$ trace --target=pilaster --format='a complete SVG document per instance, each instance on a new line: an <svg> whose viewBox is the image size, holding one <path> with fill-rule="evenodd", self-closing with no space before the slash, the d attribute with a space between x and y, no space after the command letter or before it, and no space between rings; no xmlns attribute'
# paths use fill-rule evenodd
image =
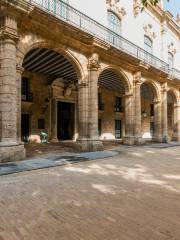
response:
<svg viewBox="0 0 180 240"><path fill-rule="evenodd" d="M169 141L168 132L168 127L167 106L167 93L168 89L167 87L167 83L166 83L164 84L163 84L161 93L162 95L162 102L161 106L162 114L161 124L162 128L162 142L167 143Z"/></svg>
<svg viewBox="0 0 180 240"><path fill-rule="evenodd" d="M161 129L162 131L161 126L161 101L159 100L155 100L154 103L154 132L153 141L158 142L162 142L162 136L161 131L162 133Z"/></svg>
<svg viewBox="0 0 180 240"><path fill-rule="evenodd" d="M58 142L57 133L57 100L54 98L52 98L51 101L51 142L55 142L54 143Z"/></svg>
<svg viewBox="0 0 180 240"><path fill-rule="evenodd" d="M125 133L124 144L131 145L135 144L134 143L133 128L133 93L126 93L125 98Z"/></svg>
<svg viewBox="0 0 180 240"><path fill-rule="evenodd" d="M22 143L21 138L21 90L22 74L24 70L24 68L18 65L16 67L16 76L17 92L17 139L19 143Z"/></svg>
<svg viewBox="0 0 180 240"><path fill-rule="evenodd" d="M79 138L77 139L82 140L87 139L88 131L88 83L84 81L78 84L78 126Z"/></svg>

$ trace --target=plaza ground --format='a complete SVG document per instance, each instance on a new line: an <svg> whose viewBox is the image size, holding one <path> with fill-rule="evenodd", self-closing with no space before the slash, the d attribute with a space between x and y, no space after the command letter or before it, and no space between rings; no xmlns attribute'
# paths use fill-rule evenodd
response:
<svg viewBox="0 0 180 240"><path fill-rule="evenodd" d="M180 240L180 147L165 148L137 147L114 146L114 149L120 153L115 157L74 164L69 164L64 166L33 171L3 176L0 176L0 240L101 240Z"/></svg>

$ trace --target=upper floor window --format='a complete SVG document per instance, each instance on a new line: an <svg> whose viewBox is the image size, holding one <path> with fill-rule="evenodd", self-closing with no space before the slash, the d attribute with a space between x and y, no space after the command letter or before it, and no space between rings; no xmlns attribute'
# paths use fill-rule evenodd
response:
<svg viewBox="0 0 180 240"><path fill-rule="evenodd" d="M151 39L147 36L145 34L144 39L144 45L145 51L146 51L152 54L153 50L153 43Z"/></svg>
<svg viewBox="0 0 180 240"><path fill-rule="evenodd" d="M103 111L104 109L104 105L102 101L102 93L98 93L98 110L99 110Z"/></svg>
<svg viewBox="0 0 180 240"><path fill-rule="evenodd" d="M30 79L25 77L22 77L21 86L21 97L22 101L28 101L32 102L33 100L33 95L34 94L30 93L29 88L30 90Z"/></svg>
<svg viewBox="0 0 180 240"><path fill-rule="evenodd" d="M115 112L121 112L122 110L122 98L120 97L115 97L115 110L114 108Z"/></svg>
<svg viewBox="0 0 180 240"><path fill-rule="evenodd" d="M168 52L168 60L169 68L172 69L173 67L174 56L173 55L171 52Z"/></svg>
<svg viewBox="0 0 180 240"><path fill-rule="evenodd" d="M109 29L118 34L122 33L121 32L121 22L119 18L113 13L109 11L108 12L108 25Z"/></svg>

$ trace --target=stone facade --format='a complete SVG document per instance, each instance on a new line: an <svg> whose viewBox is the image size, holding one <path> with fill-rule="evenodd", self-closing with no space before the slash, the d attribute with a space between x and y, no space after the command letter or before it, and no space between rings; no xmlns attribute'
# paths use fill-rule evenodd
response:
<svg viewBox="0 0 180 240"><path fill-rule="evenodd" d="M2 0L0 11L0 112L0 162L22 159L25 154L24 147L21 141L22 131L26 131L29 141L40 141L39 135L42 130L48 131L49 141L55 142L66 139L76 141L78 148L82 151L103 150L102 140L117 140L127 144L141 144L147 141L165 142L180 139L180 111L179 80L177 74L172 76L169 72L148 62L143 61L116 46L120 42L111 43L93 35L85 30L77 27L75 23L69 21L67 12L63 13L64 19L58 18L38 7L35 7L24 0L12 2ZM98 104L98 92L102 97L102 102ZM23 83L23 79L27 79L28 88ZM24 90L25 98L21 100L21 94ZM117 105L116 100L121 101L121 106ZM145 56L149 56L147 52L143 52ZM84 24L82 19L80 27Z"/></svg>

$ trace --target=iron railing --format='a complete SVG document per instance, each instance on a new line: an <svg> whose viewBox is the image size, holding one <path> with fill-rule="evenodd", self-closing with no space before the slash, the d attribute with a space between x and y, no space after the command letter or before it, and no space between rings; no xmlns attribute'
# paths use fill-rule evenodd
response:
<svg viewBox="0 0 180 240"><path fill-rule="evenodd" d="M174 69L170 69L170 71L169 75L174 78L180 79L180 71L176 69L172 68Z"/></svg>
<svg viewBox="0 0 180 240"><path fill-rule="evenodd" d="M60 0L27 0L28 2L49 13L60 19L65 22L76 27L89 34L107 43L123 52L128 54L147 64L148 64L168 74L173 73L176 78L180 79L180 71L174 69L170 69L168 64L155 56L134 44L106 27L89 17L79 11L68 4Z"/></svg>

